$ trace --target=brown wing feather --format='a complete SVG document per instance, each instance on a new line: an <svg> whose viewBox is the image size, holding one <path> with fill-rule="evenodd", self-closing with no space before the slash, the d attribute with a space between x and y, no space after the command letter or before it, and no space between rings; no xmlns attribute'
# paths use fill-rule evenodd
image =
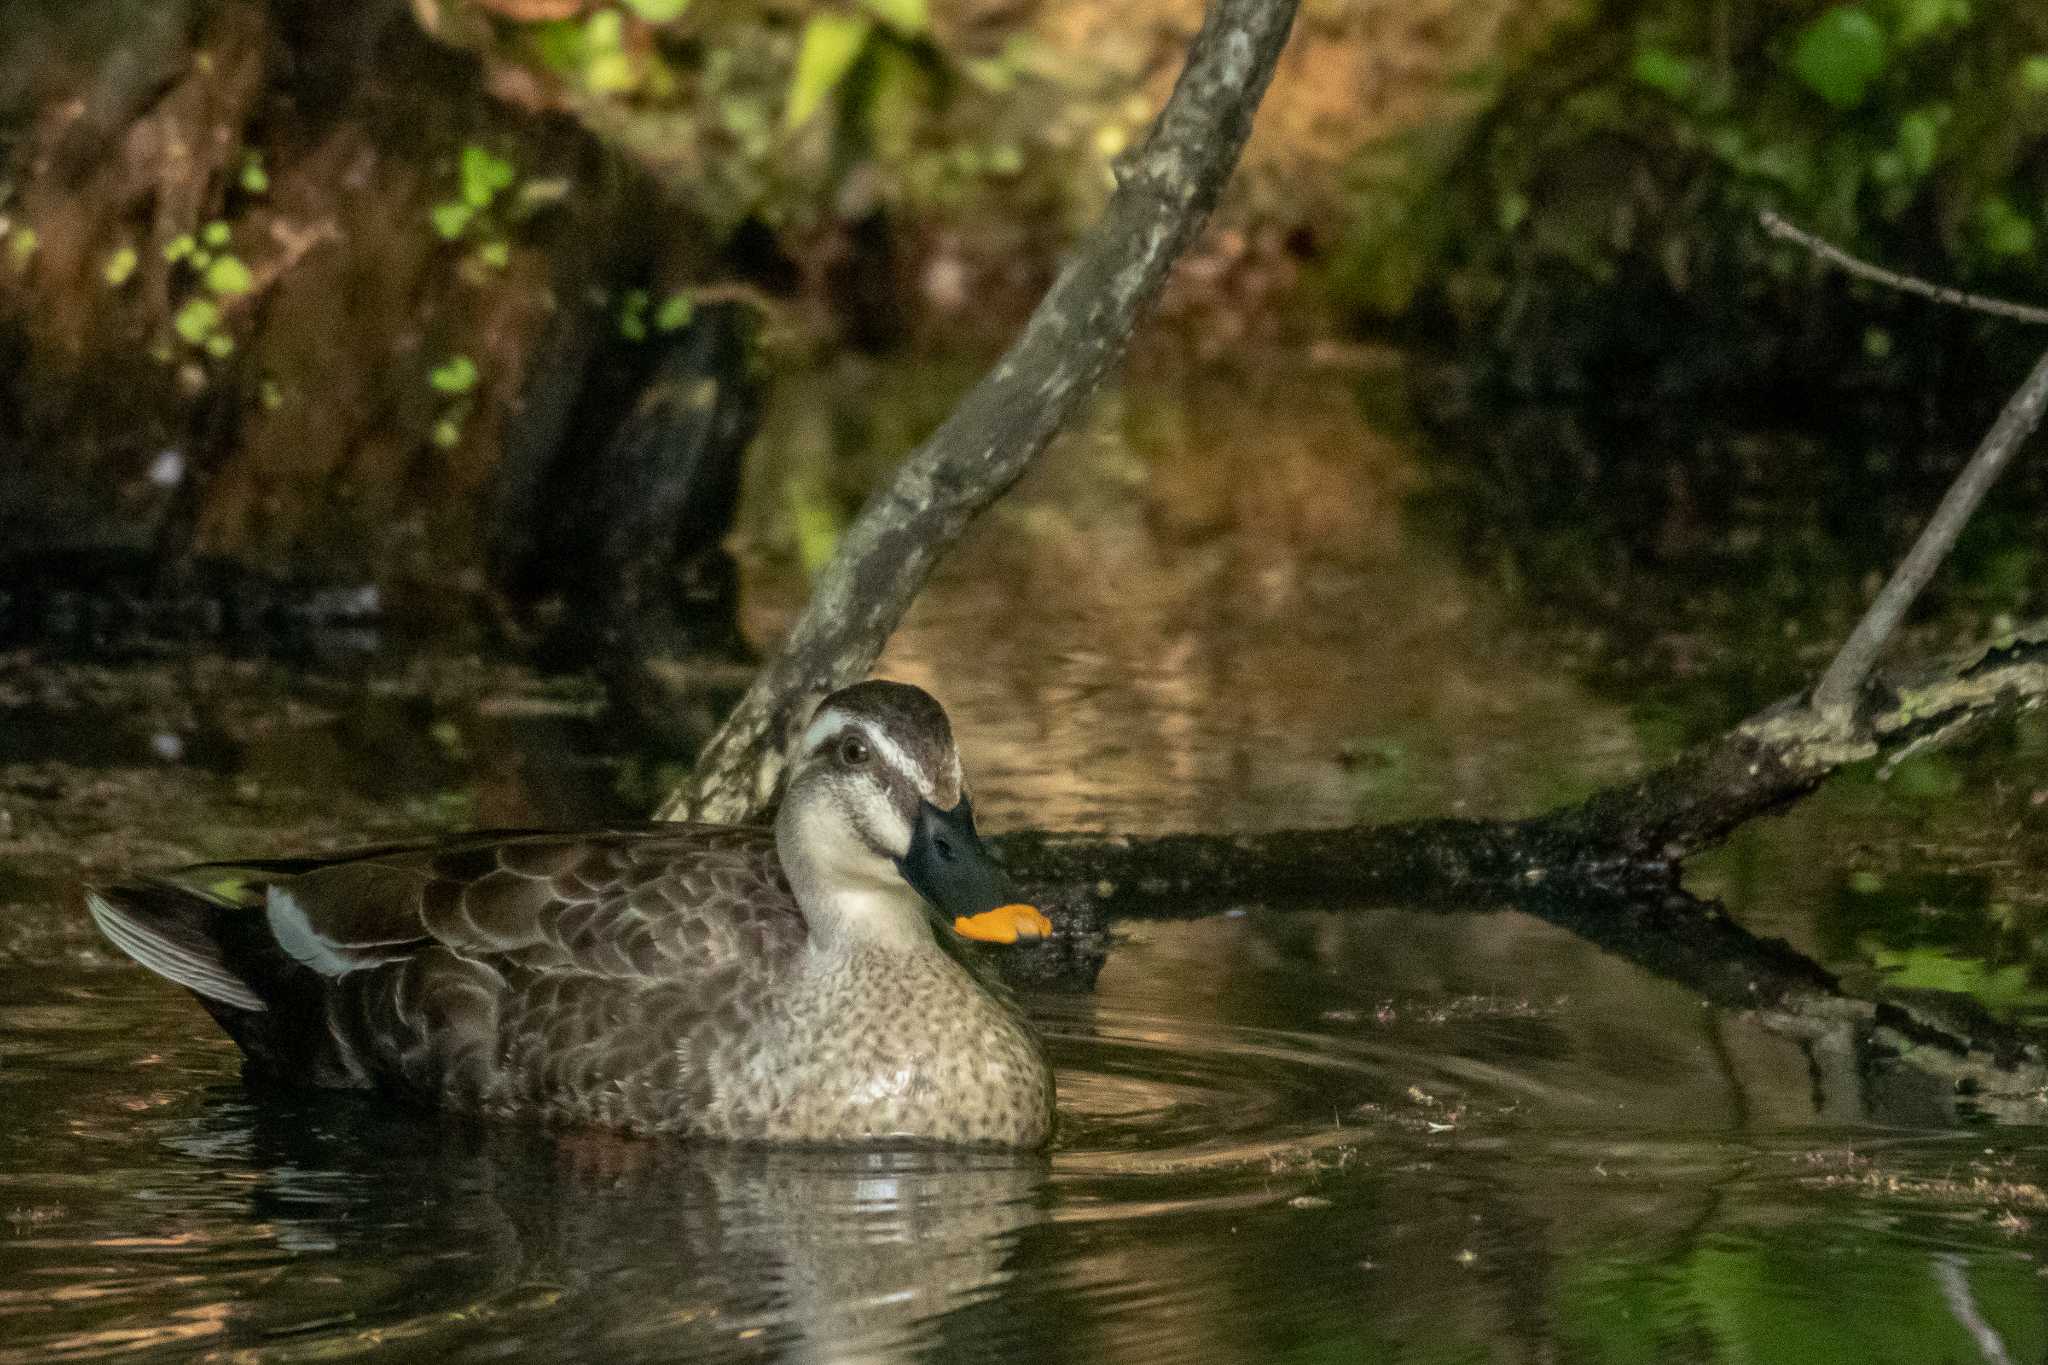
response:
<svg viewBox="0 0 2048 1365"><path fill-rule="evenodd" d="M341 962L386 960L393 944L440 945L460 956L531 970L566 969L615 978L688 981L802 940L804 927L765 830L683 825L650 830L518 835L395 851L321 865L275 882L312 935Z"/></svg>
<svg viewBox="0 0 2048 1365"><path fill-rule="evenodd" d="M326 1013L331 1056L351 1068L347 1084L391 1083L455 1108L656 1130L693 1129L713 1100L709 1055L716 1042L737 1043L751 1020L772 1009L780 978L803 945L807 934L765 832L684 828L653 833L530 837L380 858L388 870L419 879L412 922L433 940L405 958L334 979ZM336 909L317 911L322 928L352 921ZM319 906L320 887L307 887L308 902Z"/></svg>

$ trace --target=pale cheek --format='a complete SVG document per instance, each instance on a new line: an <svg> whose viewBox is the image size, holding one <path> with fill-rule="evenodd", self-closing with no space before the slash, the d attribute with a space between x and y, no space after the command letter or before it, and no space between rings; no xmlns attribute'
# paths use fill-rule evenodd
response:
<svg viewBox="0 0 2048 1365"><path fill-rule="evenodd" d="M892 804L887 804L885 797L878 792L876 802L868 809L869 825L868 832L877 846L890 850L897 857L906 856L910 848L912 833L910 826Z"/></svg>

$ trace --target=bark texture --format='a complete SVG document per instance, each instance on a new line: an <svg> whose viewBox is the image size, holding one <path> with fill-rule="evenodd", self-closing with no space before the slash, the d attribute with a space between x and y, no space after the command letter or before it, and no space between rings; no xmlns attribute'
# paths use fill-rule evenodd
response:
<svg viewBox="0 0 2048 1365"><path fill-rule="evenodd" d="M1183 73L1144 145L1119 169L1119 183L1102 218L1034 312L1021 337L865 508L816 582L803 615L700 758L691 782L664 801L656 817L734 822L758 818L772 803L781 776L785 741L822 694L863 677L941 556L976 516L1005 492L1065 425L1120 356L1140 314L1157 294L1174 262L1200 229L1234 166L1292 23L1296 0L1216 0L1189 52Z"/></svg>

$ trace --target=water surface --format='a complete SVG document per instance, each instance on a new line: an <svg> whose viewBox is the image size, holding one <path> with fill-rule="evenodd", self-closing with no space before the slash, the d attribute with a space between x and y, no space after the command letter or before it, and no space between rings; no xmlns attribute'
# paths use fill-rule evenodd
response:
<svg viewBox="0 0 2048 1365"><path fill-rule="evenodd" d="M1818 1075L1801 1045L1522 915L1345 909L1125 926L1093 993L1029 998L1060 1075L1061 1140L1047 1156L735 1151L468 1124L351 1097L276 1096L243 1087L231 1048L189 999L99 946L75 905L76 880L127 866L357 842L455 825L549 823L618 815L653 759L593 744L586 691L455 663L399 662L368 682L316 682L251 663L96 671L13 658L0 672L0 1362L95 1358L800 1359L1998 1362L2048 1354L2046 1128L1881 1125ZM1364 423L1343 379L1311 374L1272 392L1192 383L1120 393L950 559L891 648L883 671L930 685L953 710L985 823L1136 830L1268 828L1445 813L1518 815L1579 795L1668 751L1670 727L1577 680L1578 647L1403 513L1420 478L1409 435ZM1855 774L1789 818L1759 826L1695 877L1748 921L1853 974L2006 990L2000 1008L2032 1012L2037 871L2048 858L2033 732L2024 723L1886 782ZM774 622L790 590L757 575L755 625Z"/></svg>

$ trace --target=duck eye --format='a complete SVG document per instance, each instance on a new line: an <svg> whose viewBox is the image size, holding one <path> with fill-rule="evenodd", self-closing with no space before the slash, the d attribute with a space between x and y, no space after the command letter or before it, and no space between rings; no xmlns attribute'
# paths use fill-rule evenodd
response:
<svg viewBox="0 0 2048 1365"><path fill-rule="evenodd" d="M863 766L868 762L871 754L870 747L865 740L856 735L849 735L842 739L838 747L838 757L843 766L851 768Z"/></svg>

